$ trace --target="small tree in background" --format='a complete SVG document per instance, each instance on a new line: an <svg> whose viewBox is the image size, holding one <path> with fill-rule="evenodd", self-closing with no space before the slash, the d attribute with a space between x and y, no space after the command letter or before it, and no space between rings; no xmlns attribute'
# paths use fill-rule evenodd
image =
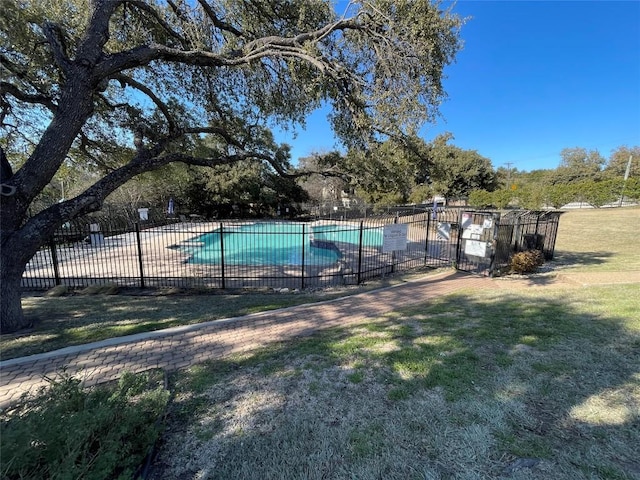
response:
<svg viewBox="0 0 640 480"><path fill-rule="evenodd" d="M561 160L560 164L552 176L551 181L555 184L566 184L597 178L607 160L596 150L589 150L582 148L576 147L574 148L565 148L560 152Z"/></svg>
<svg viewBox="0 0 640 480"><path fill-rule="evenodd" d="M478 208L489 208L494 206L494 201L492 193L485 190L474 190L469 194L468 201L469 205Z"/></svg>
<svg viewBox="0 0 640 480"><path fill-rule="evenodd" d="M640 146L629 147L627 146L621 146L613 150L609 159L603 171L604 175L609 178L623 178L626 172L627 167L629 164L629 160L631 157L631 166L629 174L629 178L640 178Z"/></svg>

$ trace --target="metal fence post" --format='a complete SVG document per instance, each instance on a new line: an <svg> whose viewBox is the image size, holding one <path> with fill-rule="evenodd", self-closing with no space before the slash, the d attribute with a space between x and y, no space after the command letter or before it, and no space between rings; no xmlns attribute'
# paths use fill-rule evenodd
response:
<svg viewBox="0 0 640 480"><path fill-rule="evenodd" d="M553 259L555 251L555 244L557 239L557 235L559 226L559 216L561 213L557 215L556 214L553 223L553 233L551 243L551 247L549 253L549 260Z"/></svg>
<svg viewBox="0 0 640 480"><path fill-rule="evenodd" d="M55 282L56 285L60 285L61 283L57 253L55 242L55 237L50 238L49 246L51 254L51 259L54 272Z"/></svg>
<svg viewBox="0 0 640 480"><path fill-rule="evenodd" d="M458 210L458 215L456 231L456 244L455 263L454 267L456 270L460 270L459 266L461 262L460 261L463 230L461 226L462 218L462 210ZM453 232L453 227L452 230Z"/></svg>
<svg viewBox="0 0 640 480"><path fill-rule="evenodd" d="M496 263L497 251L498 239L498 235L500 224L500 220L501 218L500 213L493 213L491 217L492 218L493 228L491 244L491 252L489 268L489 277L493 277L497 268Z"/></svg>
<svg viewBox="0 0 640 480"><path fill-rule="evenodd" d="M360 222L359 243L358 262L357 281L358 286L361 282L361 269L362 259L363 237L363 221Z"/></svg>
<svg viewBox="0 0 640 480"><path fill-rule="evenodd" d="M302 245L301 266L301 290L304 290L305 285L304 278L305 253L305 224L302 224Z"/></svg>
<svg viewBox="0 0 640 480"><path fill-rule="evenodd" d="M137 245L138 257L140 276L140 287L145 289L145 283L143 266L142 253L141 241L140 228L139 222L135 222L135 228Z"/></svg>
<svg viewBox="0 0 640 480"><path fill-rule="evenodd" d="M224 241L223 228L223 224L221 221L219 230L220 234L221 257L221 275L222 289L226 289L225 273L224 250Z"/></svg>
<svg viewBox="0 0 640 480"><path fill-rule="evenodd" d="M431 212L427 211L426 216L426 221L425 242L425 246L424 265L428 264L427 263L428 255L429 234L430 226L431 215L436 215L435 209Z"/></svg>
<svg viewBox="0 0 640 480"><path fill-rule="evenodd" d="M397 257L394 249L392 252L392 258L391 273L394 273L395 271ZM398 224L399 217L397 211L394 220L394 224Z"/></svg>

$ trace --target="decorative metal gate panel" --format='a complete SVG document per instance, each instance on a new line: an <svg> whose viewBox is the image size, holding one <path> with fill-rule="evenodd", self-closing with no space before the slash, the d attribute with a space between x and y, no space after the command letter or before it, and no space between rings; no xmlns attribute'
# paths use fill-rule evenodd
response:
<svg viewBox="0 0 640 480"><path fill-rule="evenodd" d="M456 262L458 241L459 209L442 209L432 209L427 220L427 232L425 254L425 265L436 268L446 266L454 266Z"/></svg>
<svg viewBox="0 0 640 480"><path fill-rule="evenodd" d="M459 230L457 249L456 265L459 270L487 276L492 276L496 249L496 239L500 215L495 212L484 212L460 211Z"/></svg>

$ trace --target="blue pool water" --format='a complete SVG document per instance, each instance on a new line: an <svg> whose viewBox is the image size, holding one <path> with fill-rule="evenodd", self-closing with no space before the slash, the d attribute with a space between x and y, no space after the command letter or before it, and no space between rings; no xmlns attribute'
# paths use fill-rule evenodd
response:
<svg viewBox="0 0 640 480"><path fill-rule="evenodd" d="M224 245L224 264L229 265L301 265L304 245L304 265L331 265L340 259L340 253L334 242L349 244L357 249L360 238L360 227L345 225L327 225L313 226L296 223L256 223L233 227L224 227L222 236L218 230L192 238L182 248L191 255L190 262L200 264L221 263L222 255L222 245ZM380 229L368 229L363 231L363 245L369 247L382 246L382 233Z"/></svg>
<svg viewBox="0 0 640 480"><path fill-rule="evenodd" d="M358 245L360 241L360 229L358 226L346 225L320 225L312 227L314 239L319 240L347 243L353 245ZM362 233L363 246L368 247L377 247L382 246L383 237L381 228L365 228Z"/></svg>

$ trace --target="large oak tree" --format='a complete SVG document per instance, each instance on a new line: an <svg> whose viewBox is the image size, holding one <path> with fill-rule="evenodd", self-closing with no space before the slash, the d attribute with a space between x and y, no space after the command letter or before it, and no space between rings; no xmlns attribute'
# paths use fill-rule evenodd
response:
<svg viewBox="0 0 640 480"><path fill-rule="evenodd" d="M336 134L348 148L388 134L400 135L433 118L443 97L442 73L460 48L459 31L461 20L442 5L424 0L374 0L350 3L337 13L331 2L316 0L3 0L0 21L0 37L1 213L1 272L0 311L2 332L16 331L27 323L20 306L20 281L27 262L64 221L101 209L105 197L136 175L175 162L206 166L248 161L264 162L281 175L289 173L289 149L275 142L268 127L286 127L302 121L309 112L325 103L332 106L331 121ZM30 207L64 165L71 162L101 173L97 181L74 197L35 211Z"/></svg>

